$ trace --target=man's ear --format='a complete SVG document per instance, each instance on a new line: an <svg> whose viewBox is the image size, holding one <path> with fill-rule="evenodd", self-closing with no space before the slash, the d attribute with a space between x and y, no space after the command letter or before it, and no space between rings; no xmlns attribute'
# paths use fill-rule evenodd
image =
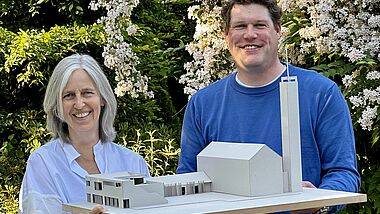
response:
<svg viewBox="0 0 380 214"><path fill-rule="evenodd" d="M280 24L276 24L275 27L276 34L278 39L281 37L281 25Z"/></svg>
<svg viewBox="0 0 380 214"><path fill-rule="evenodd" d="M225 41L227 45L228 50L230 47L229 46L229 42L228 42L230 38L228 31L226 34L225 32Z"/></svg>

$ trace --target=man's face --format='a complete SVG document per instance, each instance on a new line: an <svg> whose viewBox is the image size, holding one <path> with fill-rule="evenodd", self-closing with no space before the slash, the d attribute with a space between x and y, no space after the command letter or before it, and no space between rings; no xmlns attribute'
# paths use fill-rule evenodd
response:
<svg viewBox="0 0 380 214"><path fill-rule="evenodd" d="M280 26L274 25L267 8L261 5L257 4L241 5L237 4L232 7L231 14L230 27L226 35L226 40L228 47L237 67L238 71L246 71L248 72L258 70L256 69L264 70L272 65L278 57L277 52L278 40L280 36Z"/></svg>

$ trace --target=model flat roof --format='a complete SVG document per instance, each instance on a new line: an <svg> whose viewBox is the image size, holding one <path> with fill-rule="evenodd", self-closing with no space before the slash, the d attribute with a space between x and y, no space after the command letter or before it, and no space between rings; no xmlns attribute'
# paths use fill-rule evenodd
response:
<svg viewBox="0 0 380 214"><path fill-rule="evenodd" d="M191 173L179 174L163 176L155 177L147 177L146 180L149 181L160 182L166 184L164 185L168 185L172 184L172 185L180 183L186 183L202 181L206 183L207 182L211 182L210 178L203 172L193 172Z"/></svg>
<svg viewBox="0 0 380 214"><path fill-rule="evenodd" d="M131 177L145 177L145 175L143 174L134 173L124 172L118 172L114 173L98 174L96 174L86 175L89 177L101 179L111 179L115 181L118 181L127 180Z"/></svg>

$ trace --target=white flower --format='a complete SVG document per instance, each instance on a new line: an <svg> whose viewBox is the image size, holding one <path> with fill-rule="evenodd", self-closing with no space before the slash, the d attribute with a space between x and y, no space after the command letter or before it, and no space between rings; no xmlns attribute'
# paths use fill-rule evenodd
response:
<svg viewBox="0 0 380 214"><path fill-rule="evenodd" d="M222 65L228 64L224 58L225 52L227 52L227 47L224 38L223 29L221 23L222 20L220 15L221 7L216 7L210 8L204 0L201 5L193 6L188 9L188 16L196 21L197 24L194 35L194 41L186 45L186 49L193 57L194 61L185 63L184 67L186 71L186 73L180 77L180 83L185 84L185 93L190 95L194 93L198 90L210 84L214 80L227 75L227 72L221 72L219 66Z"/></svg>
<svg viewBox="0 0 380 214"><path fill-rule="evenodd" d="M133 99L140 96L153 97L153 93L149 91L147 86L148 78L144 76L135 68L138 63L139 65L139 59L131 48L131 44L127 43L121 31L120 27L126 27L126 32L130 35L136 33L136 30L130 21L130 18L132 10L140 2L137 0L97 0L99 1L92 0L90 3L90 8L96 10L99 8L105 8L107 11L107 17L102 17L97 21L104 23L105 32L110 36L107 39L107 44L104 46L102 55L104 59L104 65L115 71L115 79L118 83L116 88L114 89L116 96L124 96L127 92Z"/></svg>
<svg viewBox="0 0 380 214"><path fill-rule="evenodd" d="M321 32L320 29L315 26L310 26L312 27L308 27L300 29L299 33L300 35L301 36L306 39L310 39L317 38L321 36Z"/></svg>
<svg viewBox="0 0 380 214"><path fill-rule="evenodd" d="M132 35L136 33L136 28L132 25L130 25L126 30L128 34L128 35Z"/></svg>
<svg viewBox="0 0 380 214"><path fill-rule="evenodd" d="M192 6L188 8L188 18L190 19L194 19L196 16L195 12L199 10L200 8L200 6L199 5L196 5Z"/></svg>
<svg viewBox="0 0 380 214"><path fill-rule="evenodd" d="M376 104L374 103L380 104L380 92L377 90L364 89L363 91L363 95L365 100L368 100L368 104L369 103Z"/></svg>
<svg viewBox="0 0 380 214"><path fill-rule="evenodd" d="M353 110L355 107L359 107L360 106L365 105L365 102L363 97L359 96L350 96L349 99L352 104L353 104L353 108L352 106Z"/></svg>
<svg viewBox="0 0 380 214"><path fill-rule="evenodd" d="M352 75L345 75L342 80L343 84L347 87L349 87L353 85L357 84L357 83L356 79L355 81Z"/></svg>
<svg viewBox="0 0 380 214"><path fill-rule="evenodd" d="M372 130L373 120L376 118L377 114L377 110L378 106L372 107L367 106L365 110L362 113L361 117L358 121L361 126L364 129L362 130L367 130L371 131Z"/></svg>
<svg viewBox="0 0 380 214"><path fill-rule="evenodd" d="M345 55L345 56L349 58L351 62L355 62L360 60L366 57L365 56L365 55L362 50L352 47L350 47L348 51Z"/></svg>
<svg viewBox="0 0 380 214"><path fill-rule="evenodd" d="M369 80L373 80L380 79L380 72L375 70L376 71L372 71L368 73L367 72L366 78Z"/></svg>
<svg viewBox="0 0 380 214"><path fill-rule="evenodd" d="M96 0L91 0L90 5L89 3L89 7L90 9L95 11L98 10L99 3L98 5L95 1Z"/></svg>
<svg viewBox="0 0 380 214"><path fill-rule="evenodd" d="M368 25L372 28L379 28L380 26L380 15L370 15L372 16L368 18Z"/></svg>

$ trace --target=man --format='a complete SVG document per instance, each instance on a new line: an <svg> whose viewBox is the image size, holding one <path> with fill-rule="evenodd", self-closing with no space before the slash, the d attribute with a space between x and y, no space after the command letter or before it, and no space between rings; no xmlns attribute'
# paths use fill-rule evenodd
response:
<svg viewBox="0 0 380 214"><path fill-rule="evenodd" d="M225 23L225 37L228 47L236 66L235 72L223 79L199 91L193 95L187 106L182 130L181 153L177 173L185 173L197 170L196 161L196 155L212 141L236 142L245 143L264 143L280 155L282 154L279 83L282 76L286 76L286 66L279 60L277 50L281 27L280 25L281 11L274 0L232 0L224 6L222 13ZM301 147L303 186L346 191L357 192L360 180L356 164L354 135L348 107L337 85L332 81L316 72L289 65L290 76L297 76L298 80L300 117Z"/></svg>

